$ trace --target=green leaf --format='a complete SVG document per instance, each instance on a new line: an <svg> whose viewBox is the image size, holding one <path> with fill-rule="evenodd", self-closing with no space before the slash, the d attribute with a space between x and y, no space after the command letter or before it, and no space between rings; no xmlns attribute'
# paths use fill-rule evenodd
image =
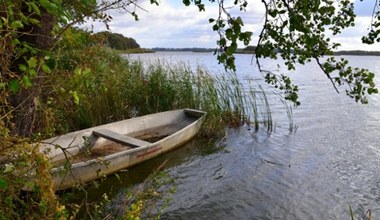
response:
<svg viewBox="0 0 380 220"><path fill-rule="evenodd" d="M77 93L73 93L74 103L78 105L79 105L79 99L80 101L78 94Z"/></svg>
<svg viewBox="0 0 380 220"><path fill-rule="evenodd" d="M139 20L138 15L134 12L133 12L130 14L134 17L135 21L138 21Z"/></svg>
<svg viewBox="0 0 380 220"><path fill-rule="evenodd" d="M9 90L14 93L17 93L18 92L20 87L19 86L19 81L18 79L14 79L10 81L8 85Z"/></svg>
<svg viewBox="0 0 380 220"><path fill-rule="evenodd" d="M242 21L241 17L237 17L235 21L236 21L236 23L242 26L244 26L243 19Z"/></svg>
<svg viewBox="0 0 380 220"><path fill-rule="evenodd" d="M0 189L6 190L8 186L8 185L6 180L2 178L0 178Z"/></svg>
<svg viewBox="0 0 380 220"><path fill-rule="evenodd" d="M225 38L221 38L218 42L219 45L221 46L225 46L227 42Z"/></svg>
<svg viewBox="0 0 380 220"><path fill-rule="evenodd" d="M277 15L278 11L276 10L269 10L268 13L271 17L275 18Z"/></svg>
<svg viewBox="0 0 380 220"><path fill-rule="evenodd" d="M32 82L30 77L26 75L24 75L23 78L23 83L26 88L28 88L32 87Z"/></svg>
<svg viewBox="0 0 380 220"><path fill-rule="evenodd" d="M37 72L36 69L29 69L28 72L30 76L35 77L37 76Z"/></svg>
<svg viewBox="0 0 380 220"><path fill-rule="evenodd" d="M14 13L13 9L14 5L8 5L7 10L10 20L13 20L14 18Z"/></svg>
<svg viewBox="0 0 380 220"><path fill-rule="evenodd" d="M203 4L197 4L199 11L205 11L205 5Z"/></svg>
<svg viewBox="0 0 380 220"><path fill-rule="evenodd" d="M57 5L53 3L48 0L39 0L39 1L43 8L44 8L50 13L54 13L54 14L58 12L58 7Z"/></svg>
<svg viewBox="0 0 380 220"><path fill-rule="evenodd" d="M159 4L157 0L150 0L151 5L152 4L156 4L158 7Z"/></svg>
<svg viewBox="0 0 380 220"><path fill-rule="evenodd" d="M76 67L74 70L74 75L79 76L83 73L82 72L81 68Z"/></svg>
<svg viewBox="0 0 380 220"><path fill-rule="evenodd" d="M213 26L213 31L215 31L219 30L219 26L216 24L214 25Z"/></svg>
<svg viewBox="0 0 380 220"><path fill-rule="evenodd" d="M233 35L234 34L232 29L231 28L228 28L228 30L227 28L225 32L227 39L232 39Z"/></svg>
<svg viewBox="0 0 380 220"><path fill-rule="evenodd" d="M226 64L228 68L234 71L236 70L235 62L235 58L232 56L230 57L228 57L226 61Z"/></svg>
<svg viewBox="0 0 380 220"><path fill-rule="evenodd" d="M36 25L40 24L40 21L34 18L29 18L28 21L32 24Z"/></svg>
<svg viewBox="0 0 380 220"><path fill-rule="evenodd" d="M23 13L19 13L19 16L21 20L24 24L28 24L28 19Z"/></svg>
<svg viewBox="0 0 380 220"><path fill-rule="evenodd" d="M230 46L228 48L228 53L232 54L236 51L238 46L236 42L232 42Z"/></svg>
<svg viewBox="0 0 380 220"><path fill-rule="evenodd" d="M41 67L43 72L48 73L52 72L51 71L51 69L49 68L50 67L45 64L42 64Z"/></svg>
<svg viewBox="0 0 380 220"><path fill-rule="evenodd" d="M190 4L190 0L183 0L183 4L187 6L191 5Z"/></svg>
<svg viewBox="0 0 380 220"><path fill-rule="evenodd" d="M42 14L41 13L40 10L37 5L33 2L29 2L28 4L32 9L33 7L34 12L38 15Z"/></svg>
<svg viewBox="0 0 380 220"><path fill-rule="evenodd" d="M37 62L38 62L36 57L32 56L34 57L32 57L27 61L29 68L35 68L37 66Z"/></svg>
<svg viewBox="0 0 380 220"><path fill-rule="evenodd" d="M79 105L80 99L78 93L75 91L70 91L69 93L71 94L74 100L74 103L77 105Z"/></svg>
<svg viewBox="0 0 380 220"><path fill-rule="evenodd" d="M13 21L11 24L11 26L13 29L17 29L25 27L24 26L24 24L19 20L15 20L17 21Z"/></svg>
<svg viewBox="0 0 380 220"><path fill-rule="evenodd" d="M25 72L27 70L27 66L25 64L21 64L20 63L19 68L22 72Z"/></svg>
<svg viewBox="0 0 380 220"><path fill-rule="evenodd" d="M12 45L19 45L20 44L20 40L16 38L17 39L13 39L12 41Z"/></svg>

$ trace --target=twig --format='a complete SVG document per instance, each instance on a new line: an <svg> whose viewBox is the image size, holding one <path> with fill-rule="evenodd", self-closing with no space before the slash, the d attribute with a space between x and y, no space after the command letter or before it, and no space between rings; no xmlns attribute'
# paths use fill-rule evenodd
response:
<svg viewBox="0 0 380 220"><path fill-rule="evenodd" d="M321 70L323 71L332 84L337 93L339 94L339 91L335 83L331 77L329 73L327 73L320 61L319 58L320 57L314 56L314 58L316 61Z"/></svg>
<svg viewBox="0 0 380 220"><path fill-rule="evenodd" d="M263 71L261 65L260 61L257 55L258 48L259 48L262 42L264 33L265 32L268 21L268 4L264 1L266 0L262 0L263 5L264 4L266 12L265 13L265 19L263 27L259 36L259 39L256 46L256 52L255 50L256 56L255 54L256 62L256 63L260 72L262 72Z"/></svg>

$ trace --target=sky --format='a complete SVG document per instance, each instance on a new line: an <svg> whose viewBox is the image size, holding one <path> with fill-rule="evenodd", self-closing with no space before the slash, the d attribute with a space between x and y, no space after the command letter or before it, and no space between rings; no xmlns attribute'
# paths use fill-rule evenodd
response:
<svg viewBox="0 0 380 220"><path fill-rule="evenodd" d="M159 6L150 4L149 0L138 1L139 8L135 9L140 21L135 21L133 17L127 13L122 13L115 11L111 12L113 19L109 25L111 32L123 34L124 36L133 38L144 48L162 47L169 48L184 48L188 47L215 48L218 37L217 33L212 30L212 24L208 23L209 18L214 18L218 16L218 8L216 3L212 4L205 0L206 8L205 12L200 12L196 6L192 5L188 7L183 5L181 0L159 0ZM365 0L362 2L356 0L355 5L355 10L357 14L355 26L343 31L341 35L332 37L332 41L342 43L340 50L357 50L380 51L380 43L372 45L366 45L361 43L361 37L367 33L371 20L372 10L376 0ZM232 8L230 13L235 16L242 16L244 23L244 30L253 32L252 45L256 44L264 19L264 7L260 0L248 0L248 6L246 12L240 12L238 8ZM107 30L103 23L87 23L85 27L92 28L95 32ZM232 0L226 1L226 5L232 4ZM245 47L241 43L238 47Z"/></svg>

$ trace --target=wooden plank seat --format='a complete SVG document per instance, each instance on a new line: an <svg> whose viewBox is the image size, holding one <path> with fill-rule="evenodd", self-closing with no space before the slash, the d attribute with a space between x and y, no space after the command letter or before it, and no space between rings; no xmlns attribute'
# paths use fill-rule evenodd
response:
<svg viewBox="0 0 380 220"><path fill-rule="evenodd" d="M95 130L93 131L93 135L107 139L123 145L128 146L133 148L145 146L151 144L150 142L145 141L128 136L117 133L107 129L98 129L100 130Z"/></svg>

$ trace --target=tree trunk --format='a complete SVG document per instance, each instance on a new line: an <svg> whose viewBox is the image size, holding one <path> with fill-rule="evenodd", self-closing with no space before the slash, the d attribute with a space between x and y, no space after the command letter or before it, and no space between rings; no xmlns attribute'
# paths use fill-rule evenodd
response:
<svg viewBox="0 0 380 220"><path fill-rule="evenodd" d="M33 86L30 88L21 88L17 94L12 95L10 99L12 107L15 109L14 116L12 120L14 125L12 133L21 136L28 136L32 134L35 129L36 116L36 112L38 107L39 98L42 92L41 88L43 81L43 73L41 68L37 68L38 73L38 77L33 80ZM54 27L56 17L53 15L41 10L41 16L37 18L40 20L40 25L30 25L25 27L24 34L19 37L20 41L28 43L38 50L37 57L38 59L44 57L44 51L48 50L51 46L52 38L52 31ZM21 80L24 73L21 73L19 69L19 64L25 63L25 58L21 58L12 63L12 69L19 77ZM25 54L26 58L34 55L30 54Z"/></svg>

